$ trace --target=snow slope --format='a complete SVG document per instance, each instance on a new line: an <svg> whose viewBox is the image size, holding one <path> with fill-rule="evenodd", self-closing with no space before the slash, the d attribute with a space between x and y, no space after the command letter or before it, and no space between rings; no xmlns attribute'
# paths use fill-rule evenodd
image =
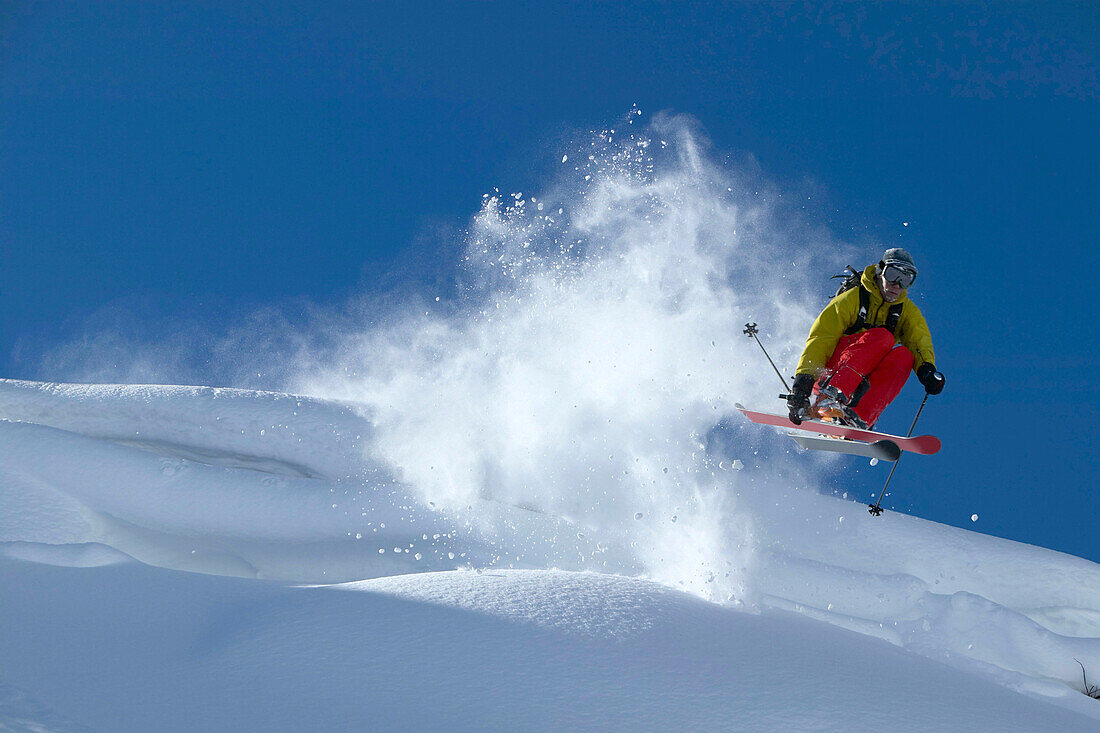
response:
<svg viewBox="0 0 1100 733"><path fill-rule="evenodd" d="M859 505L776 480L766 462L749 462L738 472L719 459L716 479L737 499L719 519L738 527L745 541L725 574L709 561L701 576L675 541L691 549L699 526L662 518L661 533L638 529L651 519L627 508L562 515L552 496L543 504L485 493L457 504L398 477L404 472L376 449L378 420L360 405L281 394L189 387L65 385L0 381L0 680L0 723L17 730L425 729L498 730L585 728L655 731L678 727L736 730L1100 730L1100 703L1081 695L1081 663L1100 678L1100 567L1080 559L891 513L874 520ZM745 457L765 450L769 434L737 427Z"/></svg>
<svg viewBox="0 0 1100 733"><path fill-rule="evenodd" d="M95 569L46 568L3 563L5 586L25 589L4 605L4 628L21 631L2 635L6 681L50 705L58 716L101 730L601 730L878 731L1095 731L1096 720L1055 705L1019 695L980 677L953 669L879 641L786 613L747 614L642 580L562 571L503 571L430 573L318 588L302 588L184 574L132 565Z"/></svg>
<svg viewBox="0 0 1100 733"><path fill-rule="evenodd" d="M419 503L385 468L362 459L363 443L371 436L371 424L348 406L289 395L206 388L126 386L90 387L0 381L0 459L5 480L0 496L8 508L0 526L4 540L20 543L13 552L47 561L54 552L62 564L72 564L71 549L57 550L56 545L100 544L150 564L200 572L309 582L334 581L498 562L507 553L521 553L528 564L583 567L605 552L560 519L529 509L481 499L446 512L431 502Z"/></svg>

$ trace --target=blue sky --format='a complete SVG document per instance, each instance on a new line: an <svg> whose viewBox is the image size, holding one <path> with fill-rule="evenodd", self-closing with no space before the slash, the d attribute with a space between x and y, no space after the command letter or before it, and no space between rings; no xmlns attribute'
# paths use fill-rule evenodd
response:
<svg viewBox="0 0 1100 733"><path fill-rule="evenodd" d="M940 521L1100 560L1096 490L1096 282L1100 189L1100 6L1088 3L848 4L690 3L10 3L0 10L0 375L28 379L66 378L43 354L116 320L145 338L186 317L212 329L273 299L328 305L399 277L427 281L447 274L432 252L433 233L461 229L493 187L518 191L541 185L562 137L612 124L635 105L647 115L666 109L696 117L721 158L752 158L779 189L815 191L810 217L843 241L908 246L920 264L919 298L932 329L948 389L926 409L918 432L936 432L946 445L939 457L903 461L889 506ZM906 431L921 393L912 383L881 426Z"/></svg>

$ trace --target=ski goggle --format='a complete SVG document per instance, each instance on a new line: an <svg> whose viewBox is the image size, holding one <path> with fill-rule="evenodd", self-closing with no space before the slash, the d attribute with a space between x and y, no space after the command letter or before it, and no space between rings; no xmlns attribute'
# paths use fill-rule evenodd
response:
<svg viewBox="0 0 1100 733"><path fill-rule="evenodd" d="M896 265L890 264L883 267L882 274L886 282L897 285L904 289L910 288L916 277L916 273L911 270L905 269Z"/></svg>

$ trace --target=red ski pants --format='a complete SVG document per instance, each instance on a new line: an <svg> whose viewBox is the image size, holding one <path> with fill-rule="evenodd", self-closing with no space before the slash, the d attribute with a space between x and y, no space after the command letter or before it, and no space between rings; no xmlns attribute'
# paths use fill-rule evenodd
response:
<svg viewBox="0 0 1100 733"><path fill-rule="evenodd" d="M909 375L914 363L914 356L906 347L896 344L894 336L887 328L877 327L855 334L842 336L826 367L827 380L823 382L836 388L849 398L853 409L869 426L873 426L889 403L899 394Z"/></svg>

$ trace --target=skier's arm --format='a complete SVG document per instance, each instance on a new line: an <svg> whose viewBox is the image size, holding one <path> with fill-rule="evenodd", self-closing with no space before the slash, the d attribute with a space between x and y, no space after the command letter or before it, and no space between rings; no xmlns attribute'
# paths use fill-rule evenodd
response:
<svg viewBox="0 0 1100 733"><path fill-rule="evenodd" d="M796 370L796 374L811 374L816 379L833 353L842 335L857 319L859 308L859 288L853 288L835 297L820 314L812 326Z"/></svg>
<svg viewBox="0 0 1100 733"><path fill-rule="evenodd" d="M934 364L935 358L930 331L926 321L919 309L911 301L906 306L903 312L903 317L899 323L898 334L899 341L914 354L913 372L917 372L924 363Z"/></svg>

